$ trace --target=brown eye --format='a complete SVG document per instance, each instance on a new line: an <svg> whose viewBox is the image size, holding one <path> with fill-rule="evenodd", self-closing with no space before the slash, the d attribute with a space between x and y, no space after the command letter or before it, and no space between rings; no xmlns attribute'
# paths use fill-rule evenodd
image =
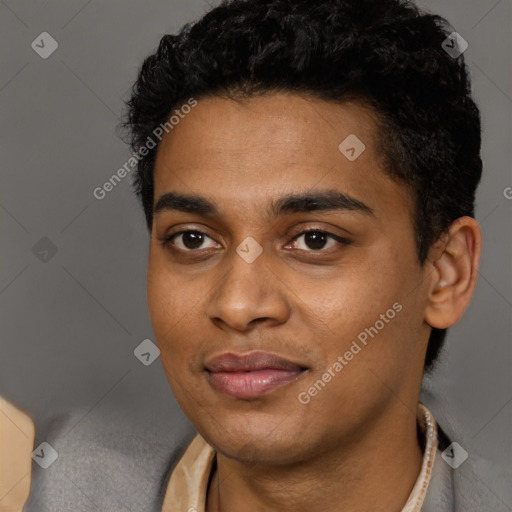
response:
<svg viewBox="0 0 512 512"><path fill-rule="evenodd" d="M171 245L175 246L180 250L186 252L191 252L200 249L213 247L213 245L206 247L202 247L202 246L206 240L210 240L214 242L210 237L201 231L191 230L187 230L169 235L161 239L161 243L163 247L167 247Z"/></svg>
<svg viewBox="0 0 512 512"><path fill-rule="evenodd" d="M189 249L195 249L199 248L204 241L204 234L197 232L193 231L189 231L181 234L182 238L182 242L185 247Z"/></svg>
<svg viewBox="0 0 512 512"><path fill-rule="evenodd" d="M304 240L306 245L310 248L314 250L319 250L323 249L329 237L325 233L312 231L314 232L309 232L304 235Z"/></svg>
<svg viewBox="0 0 512 512"><path fill-rule="evenodd" d="M351 242L332 233L316 229L311 229L300 233L293 239L293 243L300 246L294 248L306 251L320 251L333 248L338 244L347 245ZM296 242L302 238L303 238L303 242Z"/></svg>

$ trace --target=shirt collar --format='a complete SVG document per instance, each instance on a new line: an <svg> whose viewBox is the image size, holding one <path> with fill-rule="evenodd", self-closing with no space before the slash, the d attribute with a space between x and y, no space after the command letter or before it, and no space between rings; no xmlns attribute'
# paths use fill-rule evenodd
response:
<svg viewBox="0 0 512 512"><path fill-rule="evenodd" d="M198 434L191 443L171 475L166 491L163 504L162 512L205 512L206 495L211 472L216 453L214 449ZM408 499L401 512L420 512L423 506L431 478L436 457L438 443L436 422L431 412L419 402L417 412L418 426L424 441L424 447L423 459L420 473ZM422 512L430 512L428 509Z"/></svg>
<svg viewBox="0 0 512 512"><path fill-rule="evenodd" d="M421 511L432 475L432 471L437 449L438 442L437 433L437 425L431 412L422 404L418 402L417 418L419 428L423 437L425 447L424 451L422 464L418 478L408 499L401 512L417 512Z"/></svg>

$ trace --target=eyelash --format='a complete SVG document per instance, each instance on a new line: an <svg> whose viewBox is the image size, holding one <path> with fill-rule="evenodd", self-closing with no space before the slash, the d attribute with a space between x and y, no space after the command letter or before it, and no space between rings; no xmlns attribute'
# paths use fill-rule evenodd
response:
<svg viewBox="0 0 512 512"><path fill-rule="evenodd" d="M165 248L170 248L172 251L182 253L200 253L201 249L191 249L185 250L181 249L177 249L170 247L173 239L180 235L188 233L199 233L213 240L208 234L199 230L187 229L162 237L158 238L162 247ZM325 230L310 228L299 233L294 236L291 241L292 242L299 238L301 236L311 233L316 233L325 235L329 238L333 239L343 246L351 245L351 241ZM311 253L329 253L324 249L312 250L296 249L300 251Z"/></svg>

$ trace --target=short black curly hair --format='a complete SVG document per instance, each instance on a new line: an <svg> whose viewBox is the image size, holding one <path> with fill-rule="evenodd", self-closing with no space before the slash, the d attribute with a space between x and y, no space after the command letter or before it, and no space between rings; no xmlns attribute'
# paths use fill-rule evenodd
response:
<svg viewBox="0 0 512 512"><path fill-rule="evenodd" d="M379 131L379 153L383 157L385 172L408 188L415 198L414 226L419 263L424 264L431 246L460 216L474 216L475 193L482 173L480 113L471 96L469 73L462 54L455 59L441 46L453 30L443 17L422 11L410 2L400 0L232 0L222 2L196 22L185 24L177 35L163 35L156 52L144 60L128 101L124 127L129 128L131 149L137 153L147 144L157 126L166 123L173 109L189 99L217 95L230 98L249 97L262 93L295 92L338 103L357 100L373 110ZM138 161L133 186L143 205L148 229L152 229L154 192L153 171L158 144ZM447 330L432 328L425 363L425 371L432 368L442 347Z"/></svg>

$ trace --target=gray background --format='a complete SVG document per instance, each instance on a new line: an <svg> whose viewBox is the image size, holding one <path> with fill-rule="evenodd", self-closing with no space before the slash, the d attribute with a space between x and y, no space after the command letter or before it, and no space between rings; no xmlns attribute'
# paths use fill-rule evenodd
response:
<svg viewBox="0 0 512 512"><path fill-rule="evenodd" d="M41 425L60 411L83 410L85 415L103 408L118 411L142 428L160 428L172 438L174 431L190 428L175 402L158 360L146 368L132 354L142 340L153 337L146 304L145 281L148 241L142 210L131 190L130 175L101 201L93 198L92 189L101 186L129 157L128 147L119 139L117 126L127 92L145 55L154 51L162 34L176 31L184 22L197 18L210 6L198 0L106 1L94 0L38 1L0 2L0 140L2 184L0 191L0 393L26 411ZM458 325L451 329L441 365L426 381L424 399L442 425L444 420L457 426L464 435L464 449L510 467L512 459L512 409L511 344L512 320L511 237L512 200L506 198L503 191L512 185L511 164L512 102L511 43L511 0L428 0L418 4L446 17L470 45L465 54L472 73L474 95L482 111L484 176L477 197L477 217L483 229L484 249L475 298ZM48 59L42 59L30 46L42 31L50 32L60 46ZM32 249L44 236L51 240L58 251L44 263ZM512 508L510 493L491 478L485 484ZM44 440L44 430L38 430L39 440Z"/></svg>

